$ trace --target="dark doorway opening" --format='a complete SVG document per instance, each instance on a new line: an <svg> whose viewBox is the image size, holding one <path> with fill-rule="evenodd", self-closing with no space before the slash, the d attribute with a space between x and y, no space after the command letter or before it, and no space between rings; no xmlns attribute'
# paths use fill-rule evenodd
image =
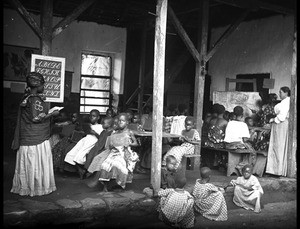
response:
<svg viewBox="0 0 300 229"><path fill-rule="evenodd" d="M257 91L261 97L262 98L267 98L267 97L269 93L269 89L267 88L263 88L263 85L264 79L270 79L270 73L258 73L256 74L240 74L236 75L236 79L256 79L257 89ZM241 91L252 92L254 91L253 84L251 83L244 83L238 82L240 83L236 83L236 91Z"/></svg>

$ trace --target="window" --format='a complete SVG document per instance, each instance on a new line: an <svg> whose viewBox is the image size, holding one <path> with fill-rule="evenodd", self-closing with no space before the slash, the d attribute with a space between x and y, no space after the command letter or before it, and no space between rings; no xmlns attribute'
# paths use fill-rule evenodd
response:
<svg viewBox="0 0 300 229"><path fill-rule="evenodd" d="M111 106L111 101L110 97L111 93L112 66L112 60L111 56L105 55L99 55L82 53L81 58L81 72L80 95L80 113L89 113L93 109L99 110L100 114L105 114L107 109Z"/></svg>

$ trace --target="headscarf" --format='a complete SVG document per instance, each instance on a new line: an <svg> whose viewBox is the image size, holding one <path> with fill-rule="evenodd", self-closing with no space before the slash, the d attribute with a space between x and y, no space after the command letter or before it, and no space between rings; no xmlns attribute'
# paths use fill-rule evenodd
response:
<svg viewBox="0 0 300 229"><path fill-rule="evenodd" d="M21 106L25 107L30 96L36 96L32 94L31 93L31 88L39 87L43 85L45 82L43 75L37 72L30 72L26 77L27 86L25 90L25 95L24 93L23 99L20 105ZM42 100L45 100L45 96L41 94L36 94L41 97Z"/></svg>

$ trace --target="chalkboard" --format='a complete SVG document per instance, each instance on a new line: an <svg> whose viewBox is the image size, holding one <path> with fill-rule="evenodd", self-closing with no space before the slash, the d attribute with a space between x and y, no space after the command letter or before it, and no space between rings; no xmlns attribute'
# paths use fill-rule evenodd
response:
<svg viewBox="0 0 300 229"><path fill-rule="evenodd" d="M259 107L257 103L258 100L261 100L261 97L260 97L258 92L250 92L234 91L224 92L218 91L214 91L213 94L213 104L218 103L224 106L226 110L230 111L228 112L233 112L234 107L237 106L241 106L244 110L244 117L252 116L254 111L258 112L259 111Z"/></svg>
<svg viewBox="0 0 300 229"><path fill-rule="evenodd" d="M64 93L65 71L65 58L57 57L47 56L32 54L31 67L31 71L35 71L41 73L44 77L45 80L44 93L47 102L51 102L62 103L64 99Z"/></svg>

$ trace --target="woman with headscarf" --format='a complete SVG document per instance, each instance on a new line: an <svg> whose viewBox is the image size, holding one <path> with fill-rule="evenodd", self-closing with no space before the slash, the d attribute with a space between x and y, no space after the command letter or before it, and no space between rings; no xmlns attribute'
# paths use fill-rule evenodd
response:
<svg viewBox="0 0 300 229"><path fill-rule="evenodd" d="M267 164L266 169L266 173L272 174L280 176L286 176L287 172L287 161L288 139L288 122L290 102L290 89L286 86L280 88L279 95L281 99L281 102L274 106L274 110L276 114L276 117L270 119L271 127L270 143L269 144Z"/></svg>
<svg viewBox="0 0 300 229"><path fill-rule="evenodd" d="M41 93L43 93L45 81L43 76L39 73L35 72L31 72L26 76L27 87L25 91L25 94L19 106L17 124L15 131L12 147L13 150L17 150L16 165L11 192L23 196L27 195L32 196L39 196L48 194L56 190L53 169L53 163L51 149L49 140L50 136L50 118L59 114L58 110L48 114L49 106L44 100L45 99Z"/></svg>

